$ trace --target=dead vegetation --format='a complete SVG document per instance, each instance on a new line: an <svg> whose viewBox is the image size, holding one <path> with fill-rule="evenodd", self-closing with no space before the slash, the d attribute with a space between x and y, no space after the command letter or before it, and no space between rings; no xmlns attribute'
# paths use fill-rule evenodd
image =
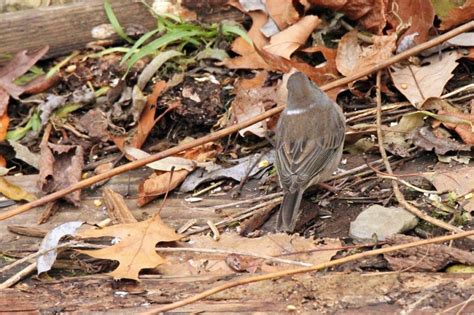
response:
<svg viewBox="0 0 474 315"><path fill-rule="evenodd" d="M474 142L473 105L474 3L424 1L265 1L203 2L202 7L183 2L188 8L157 1L149 8L157 22L156 29L141 29L122 24L115 14L121 5L104 1L103 13L111 24L104 26L115 40L99 40L65 57L42 60L49 48L13 53L0 70L1 203L0 222L1 309L9 311L126 311L155 313L173 310L196 312L286 311L331 313L360 311L469 313L472 308L474 177L470 161ZM346 139L342 163L327 183L305 194L305 214L294 235L274 232L274 215L282 198L274 166L273 131L287 98L286 81L293 71L302 71L343 107L346 123ZM219 10L231 10L244 20L205 23L206 4ZM71 302L60 302L69 295Z"/></svg>

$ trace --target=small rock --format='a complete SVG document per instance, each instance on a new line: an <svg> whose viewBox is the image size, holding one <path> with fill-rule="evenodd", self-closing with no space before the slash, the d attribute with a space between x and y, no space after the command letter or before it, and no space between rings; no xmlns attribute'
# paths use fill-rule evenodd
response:
<svg viewBox="0 0 474 315"><path fill-rule="evenodd" d="M389 236L405 232L414 228L418 222L418 218L404 209L395 207L389 207L389 208L378 205L373 205L361 212L358 216L355 221L351 222L349 234L353 239L364 242L370 241L374 239L374 237L378 240L384 240Z"/></svg>

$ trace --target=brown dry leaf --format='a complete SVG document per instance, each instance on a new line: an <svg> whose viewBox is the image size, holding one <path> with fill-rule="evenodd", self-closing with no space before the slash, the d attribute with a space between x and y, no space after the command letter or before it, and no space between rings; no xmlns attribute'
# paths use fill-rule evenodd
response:
<svg viewBox="0 0 474 315"><path fill-rule="evenodd" d="M284 58L280 56L275 55L265 51L257 49L258 54L262 56L273 71L279 71L285 73L290 73L293 68L305 74L314 82L318 85L322 85L328 82L330 74L326 72L325 67L314 67L307 63L290 60ZM337 87L325 92L333 99L336 99L337 95L340 91L344 90L344 87Z"/></svg>
<svg viewBox="0 0 474 315"><path fill-rule="evenodd" d="M28 192L27 192L20 187L16 185L12 184L8 181L2 176L0 178L0 193L1 193L6 197L12 200L25 200L30 202L35 200L38 198L32 194Z"/></svg>
<svg viewBox="0 0 474 315"><path fill-rule="evenodd" d="M284 30L289 26L294 24L299 20L299 15L294 6L292 0L266 0L265 3L267 11L272 18L275 22L280 30Z"/></svg>
<svg viewBox="0 0 474 315"><path fill-rule="evenodd" d="M440 30L447 30L462 23L472 20L474 17L474 0L467 0L462 6L451 9L446 16L440 18L442 21L440 26Z"/></svg>
<svg viewBox="0 0 474 315"><path fill-rule="evenodd" d="M9 117L7 113L5 113L1 116L0 117L0 141L1 141L5 140L8 132L9 122L10 121Z"/></svg>
<svg viewBox="0 0 474 315"><path fill-rule="evenodd" d="M321 24L321 20L317 16L311 15L307 15L291 26L277 34L271 37L269 44L263 47L263 49L272 54L280 56L289 59L293 52L297 50L301 46L305 44L308 38L317 26Z"/></svg>
<svg viewBox="0 0 474 315"><path fill-rule="evenodd" d="M262 80L262 76L267 76L267 72L262 72L252 79L244 79L239 82L236 88L236 96L231 105L231 109L233 118L237 123L258 115L270 108L277 102L276 87L263 87L264 80ZM239 131L240 135L244 136L248 133L254 134L260 137L264 137L267 130L266 122L264 120Z"/></svg>
<svg viewBox="0 0 474 315"><path fill-rule="evenodd" d="M165 172L157 171L139 185L138 194L137 205L141 207L146 204L169 191L171 191L181 184L190 172L189 170L182 170L174 171L171 178L171 172ZM180 157L198 162L204 162L209 159L214 157L222 151L222 146L212 143L208 143L203 145L193 148L179 154Z"/></svg>
<svg viewBox="0 0 474 315"><path fill-rule="evenodd" d="M426 116L424 113L418 112L403 115L398 124L389 128L383 128L384 138L384 145L388 151L396 155L403 157L409 156L408 148L409 149L411 145L407 140L410 133L424 125L424 119Z"/></svg>
<svg viewBox="0 0 474 315"><path fill-rule="evenodd" d="M57 73L48 78L46 75L42 75L36 78L27 84L24 88L25 88L24 93L29 94L36 94L41 93L56 85L61 79L61 77L59 73Z"/></svg>
<svg viewBox="0 0 474 315"><path fill-rule="evenodd" d="M43 141L40 145L40 170L38 183L41 190L46 193L51 193L68 187L80 181L81 179L83 164L83 150L81 146L69 145L62 145L54 144ZM72 203L77 206L80 202L80 189L65 196L64 199Z"/></svg>
<svg viewBox="0 0 474 315"><path fill-rule="evenodd" d="M109 140L110 136L108 130L108 121L106 115L103 111L98 108L95 108L90 110L78 119L76 127L85 133L94 140L105 142Z"/></svg>
<svg viewBox="0 0 474 315"><path fill-rule="evenodd" d="M185 170L179 170L172 172L161 172L153 174L140 184L138 189L139 193L137 201L137 205L141 207L167 192L173 190L185 180L189 173L189 171Z"/></svg>
<svg viewBox="0 0 474 315"><path fill-rule="evenodd" d="M7 109L9 97L18 98L29 86L18 86L13 83L14 80L28 71L48 50L50 46L46 46L31 55L27 55L27 51L25 50L19 52L11 59L7 65L0 69L0 116L3 116Z"/></svg>
<svg viewBox="0 0 474 315"><path fill-rule="evenodd" d="M220 240L216 242L211 237L202 235L191 236L190 242L180 244L184 247L228 250L232 251L257 254L277 257L282 254L287 254L293 252L298 252L301 254L286 255L279 258L315 264L328 262L337 252L341 244L340 240L327 238L314 240L294 235L290 235L281 233L268 235L256 238L249 238L243 237L235 233L225 233L221 235ZM222 254L217 255L213 254L194 252L180 252L176 253L167 253L166 259L171 263L160 266L159 270L161 274L170 276L175 275L200 275L204 274L211 275L227 274L234 271L233 267L229 266L226 260L228 255ZM265 264L261 258L245 256L241 256L248 260L250 269L245 271L253 272L257 266L263 272L270 272L288 269L289 268L296 268L299 266L279 263L275 263Z"/></svg>
<svg viewBox="0 0 474 315"><path fill-rule="evenodd" d="M386 25L387 19L386 15L389 8L387 6L389 2L388 0L338 0L334 1L324 0L308 0L308 2L315 6L319 6L324 7L344 13L349 19L358 21L364 28L376 34L380 34Z"/></svg>
<svg viewBox="0 0 474 315"><path fill-rule="evenodd" d="M423 176L433 184L438 192L439 193L444 193L448 192L453 191L458 195L463 195L472 192L474 189L474 167L470 166L465 167L459 167L455 169L450 169L446 171L440 171L424 173Z"/></svg>
<svg viewBox="0 0 474 315"><path fill-rule="evenodd" d="M375 0L367 1L355 0L351 0L349 4L344 7L343 11L350 19L350 12L355 9L358 9L360 3L372 2L370 10L366 14L359 18L351 18L354 20L358 20L359 24L368 30L375 34L381 34L387 23L387 16L388 6L389 0Z"/></svg>
<svg viewBox="0 0 474 315"><path fill-rule="evenodd" d="M120 150L125 153L123 148L128 144L133 147L140 148L146 140L149 134L157 122L168 112L176 108L177 103L170 104L166 111L159 117L155 120L156 107L156 103L158 98L161 94L167 87L167 83L164 81L159 81L154 85L152 93L147 98L147 102L144 108L138 121L137 125L131 138L127 136L111 136L111 138Z"/></svg>
<svg viewBox="0 0 474 315"><path fill-rule="evenodd" d="M248 13L252 19L252 26L248 32L248 36L252 39L253 45L250 44L241 37L234 40L231 47L234 52L241 55L230 59L227 59L220 63L215 63L218 65L223 65L231 69L264 69L271 70L262 57L256 52L255 47L260 48L267 44L268 42L267 38L261 33L260 28L267 22L268 18L267 14L261 11L253 11Z"/></svg>
<svg viewBox="0 0 474 315"><path fill-rule="evenodd" d="M175 230L164 224L159 216L155 215L154 217L147 220L136 223L119 224L101 229L90 229L77 234L78 236L84 238L115 237L119 242L106 248L97 250L81 250L78 252L100 259L116 260L120 263L117 268L108 274L115 279L129 279L138 280L139 273L142 269L155 268L167 261L157 254L155 248L157 243L164 242L170 242L179 240L183 237L176 233Z"/></svg>
<svg viewBox="0 0 474 315"><path fill-rule="evenodd" d="M400 24L400 19L405 24L407 24L411 26L405 31L400 39L400 43L404 37L409 36L415 33L419 33L414 39L414 43L418 44L426 42L429 38L429 32L433 25L435 14L431 0L395 0L396 5L392 8L398 8L396 12L390 10L390 21L394 29Z"/></svg>
<svg viewBox="0 0 474 315"><path fill-rule="evenodd" d="M415 130L408 135L407 139L411 140L415 145L427 151L432 151L433 149L437 155L443 155L450 151L471 151L471 145L464 145L455 140L448 137L440 132L435 132L431 127L425 126L427 127L422 127Z"/></svg>
<svg viewBox="0 0 474 315"><path fill-rule="evenodd" d="M456 113L452 112L448 113L444 111L439 111L438 114L443 116L459 118L467 122L470 122L470 124L458 124L443 122L443 123L447 128L455 130L461 138L463 142L469 145L474 145L474 114Z"/></svg>
<svg viewBox="0 0 474 315"><path fill-rule="evenodd" d="M300 50L306 53L314 53L321 52L326 61L316 66L315 68L323 72L323 77L328 79L324 82L318 84L324 84L336 79L340 76L337 68L336 63L337 49L328 48L324 46L317 45L307 48Z"/></svg>
<svg viewBox="0 0 474 315"><path fill-rule="evenodd" d="M349 76L357 66L359 62L360 55L362 54L362 48L359 43L357 35L358 31L354 29L354 30L348 32L340 39L337 50L336 58L335 60L338 71L345 76Z"/></svg>
<svg viewBox="0 0 474 315"><path fill-rule="evenodd" d="M441 56L435 55L424 60L422 66L412 65L395 66L392 68L391 75L394 83L397 88L415 107L420 108L423 102L430 97L437 97L441 96L445 85L453 76L452 72L458 64L456 60L460 57L457 52L453 51L441 54Z"/></svg>
<svg viewBox="0 0 474 315"><path fill-rule="evenodd" d="M423 177L430 181L436 189L439 194L450 192L455 192L458 196L465 195L470 198L467 200L467 204L463 205L464 209L468 211L474 211L474 197L467 194L474 192L474 167L470 166L465 167L459 167L454 169L450 169L446 171L427 172L423 174Z"/></svg>
<svg viewBox="0 0 474 315"><path fill-rule="evenodd" d="M384 36L373 36L374 43L372 45L365 47L359 46L357 35L357 30L352 30L344 35L339 43L336 58L336 66L340 73L346 76L350 76L372 67L392 57L396 47L396 42L397 38L396 34Z"/></svg>

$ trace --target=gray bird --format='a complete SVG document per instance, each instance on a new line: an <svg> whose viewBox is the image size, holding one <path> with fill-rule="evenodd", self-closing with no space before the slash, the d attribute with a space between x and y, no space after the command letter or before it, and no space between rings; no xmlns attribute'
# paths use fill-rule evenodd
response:
<svg viewBox="0 0 474 315"><path fill-rule="evenodd" d="M304 191L309 187L324 181L335 171L341 159L345 134L345 118L338 104L332 100L303 73L298 72L291 75L287 82L288 94L287 106L280 116L276 131L276 167L284 194L277 220L277 231L293 232L296 226L297 220L301 213L300 204Z"/></svg>

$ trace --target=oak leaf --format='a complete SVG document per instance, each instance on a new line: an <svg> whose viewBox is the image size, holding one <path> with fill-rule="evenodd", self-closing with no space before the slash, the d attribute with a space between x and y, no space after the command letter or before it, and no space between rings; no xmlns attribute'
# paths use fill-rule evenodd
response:
<svg viewBox="0 0 474 315"><path fill-rule="evenodd" d="M420 108L425 100L431 97L437 97L441 96L445 85L453 76L452 71L456 68L458 64L456 60L460 57L456 51L443 53L441 56L435 55L424 60L422 66L414 65L405 65L392 68L391 75L394 83L397 88L415 107Z"/></svg>
<svg viewBox="0 0 474 315"><path fill-rule="evenodd" d="M138 280L139 273L142 269L155 268L167 261L157 254L155 248L156 244L162 242L170 242L179 240L183 237L176 233L175 230L165 224L157 214L155 216L147 220L136 223L119 224L101 229L91 229L78 233L80 237L85 238L115 237L119 242L109 247L97 250L80 250L80 252L96 258L103 259L115 260L119 262L118 268L109 273L114 279L129 279Z"/></svg>
<svg viewBox="0 0 474 315"><path fill-rule="evenodd" d="M291 26L277 34L271 37L270 44L263 47L267 52L284 57L284 58L289 59L293 52L297 50L301 46L305 44L308 38L315 29L321 24L321 20L319 17L312 15L307 15Z"/></svg>

